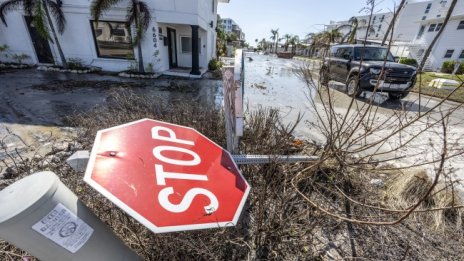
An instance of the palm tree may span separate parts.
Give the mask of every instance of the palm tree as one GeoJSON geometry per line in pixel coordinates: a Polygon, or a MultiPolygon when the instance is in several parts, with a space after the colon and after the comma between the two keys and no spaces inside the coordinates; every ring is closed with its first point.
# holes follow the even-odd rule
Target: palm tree
{"type": "Polygon", "coordinates": [[[316,51],[320,46],[322,43],[323,33],[310,33],[306,36],[309,38],[310,36],[311,40],[310,47],[309,46],[310,52],[310,56],[313,57],[316,51]]]}
{"type": "Polygon", "coordinates": [[[238,41],[238,37],[237,34],[233,33],[229,33],[227,34],[226,32],[226,38],[228,43],[232,43],[233,42],[238,41]]]}
{"type": "Polygon", "coordinates": [[[8,26],[5,16],[8,11],[15,10],[21,6],[26,13],[32,18],[32,22],[41,38],[42,37],[57,45],[62,67],[66,69],[68,66],[56,33],[55,27],[50,16],[50,11],[58,27],[58,31],[61,35],[65,30],[66,20],[64,14],[61,9],[62,3],[58,0],[54,2],[50,0],[9,0],[0,4],[0,18],[5,25],[8,26]],[[51,31],[53,39],[49,36],[51,31]]]}
{"type": "MultiPolygon", "coordinates": [[[[129,23],[134,24],[136,29],[136,34],[132,45],[137,45],[138,53],[138,70],[141,74],[145,72],[141,45],[141,40],[143,39],[144,33],[148,28],[151,21],[151,14],[148,6],[145,2],[137,0],[131,0],[127,9],[126,19],[129,23]]],[[[104,11],[105,12],[109,10],[114,5],[118,4],[122,0],[93,0],[91,4],[91,15],[97,24],[104,11]]]]}
{"type": "Polygon", "coordinates": [[[388,38],[391,31],[392,31],[397,19],[399,16],[399,15],[406,3],[406,0],[401,0],[401,1],[397,10],[394,12],[392,20],[389,25],[382,41],[382,46],[385,45],[386,42],[388,38]]]}
{"type": "Polygon", "coordinates": [[[288,47],[290,43],[291,42],[289,42],[292,37],[290,34],[286,34],[282,37],[285,39],[284,49],[285,47],[285,52],[289,51],[288,50],[288,47]]]}
{"type": "Polygon", "coordinates": [[[300,42],[299,36],[295,35],[290,38],[289,42],[292,46],[291,52],[293,53],[291,54],[295,54],[296,53],[296,49],[298,45],[300,42]]]}
{"type": "Polygon", "coordinates": [[[217,36],[216,47],[216,53],[218,60],[220,56],[226,53],[226,51],[224,51],[228,48],[226,47],[227,41],[227,35],[224,31],[223,27],[221,26],[217,26],[216,29],[217,36]]]}
{"type": "MultiPolygon", "coordinates": [[[[357,29],[358,31],[359,22],[357,18],[358,17],[351,17],[348,22],[350,23],[350,32],[348,33],[348,37],[346,41],[347,43],[352,44],[356,43],[357,29]]],[[[341,41],[344,42],[344,40],[341,41]]]]}
{"type": "Polygon", "coordinates": [[[264,38],[260,41],[260,45],[263,50],[263,51],[267,51],[268,47],[268,46],[267,42],[265,38],[264,38]]]}
{"type": "MultiPolygon", "coordinates": [[[[271,34],[273,35],[269,38],[272,40],[273,40],[273,44],[275,45],[275,52],[277,52],[277,45],[279,38],[279,29],[271,29],[271,34]]],[[[272,52],[272,47],[271,50],[272,52]]]]}
{"type": "Polygon", "coordinates": [[[329,31],[325,31],[324,34],[325,41],[329,43],[328,44],[339,42],[343,36],[341,32],[340,32],[338,28],[334,28],[336,29],[332,29],[329,31]]]}

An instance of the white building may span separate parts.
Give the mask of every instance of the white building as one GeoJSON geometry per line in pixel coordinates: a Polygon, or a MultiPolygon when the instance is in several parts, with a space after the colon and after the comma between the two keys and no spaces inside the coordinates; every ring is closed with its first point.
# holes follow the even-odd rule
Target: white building
{"type": "MultiPolygon", "coordinates": [[[[393,31],[392,44],[392,53],[396,56],[415,58],[419,63],[422,60],[424,53],[442,26],[452,0],[409,0],[402,9],[397,20],[393,31]]],[[[464,63],[464,1],[458,1],[454,11],[449,21],[440,38],[436,43],[425,65],[424,70],[431,70],[436,71],[440,70],[444,61],[449,60],[459,60],[464,63]]],[[[393,17],[392,13],[374,14],[371,22],[372,26],[367,35],[367,39],[372,43],[380,43],[384,36],[393,17]]],[[[369,16],[357,16],[360,26],[357,33],[357,40],[363,40],[366,35],[367,23],[369,20],[369,16]]],[[[328,29],[339,28],[343,35],[349,34],[350,27],[348,20],[347,21],[331,22],[328,29]]]]}
{"type": "MultiPolygon", "coordinates": [[[[151,10],[152,21],[141,42],[142,52],[145,68],[152,66],[156,72],[175,73],[180,71],[189,72],[193,75],[199,75],[207,69],[209,60],[216,55],[216,44],[217,8],[218,2],[227,3],[231,0],[151,0],[145,1],[151,10]]],[[[66,59],[79,58],[87,65],[99,67],[108,71],[123,71],[134,66],[135,60],[138,56],[137,49],[131,44],[135,29],[126,23],[126,12],[129,1],[123,1],[108,12],[104,13],[98,24],[94,23],[90,13],[90,0],[63,0],[63,9],[67,23],[63,35],[57,34],[66,59]]],[[[11,52],[30,55],[33,64],[52,64],[60,61],[56,45],[39,37],[29,19],[22,10],[14,10],[7,13],[6,18],[8,27],[0,23],[0,45],[6,44],[11,47],[11,52]]]]}
{"type": "MultiPolygon", "coordinates": [[[[408,3],[400,17],[413,13],[417,19],[414,24],[416,29],[414,34],[413,28],[405,33],[411,33],[413,39],[409,51],[409,56],[421,62],[425,51],[433,40],[436,35],[441,28],[450,6],[452,0],[432,0],[430,1],[416,2],[416,1],[408,3]]],[[[449,21],[440,37],[434,46],[424,69],[436,71],[440,70],[444,61],[452,60],[464,62],[464,1],[458,1],[449,21]]]]}
{"type": "Polygon", "coordinates": [[[232,33],[236,35],[238,41],[245,42],[245,35],[242,30],[241,28],[233,19],[229,18],[226,18],[222,19],[218,22],[221,27],[223,28],[224,32],[229,34],[232,33]]]}
{"type": "MultiPolygon", "coordinates": [[[[393,15],[392,13],[379,13],[373,15],[372,19],[369,24],[370,15],[356,16],[358,23],[358,27],[356,35],[356,39],[361,41],[367,38],[367,40],[382,40],[385,34],[392,19],[393,15]]],[[[351,31],[351,24],[348,20],[346,21],[330,21],[330,25],[327,25],[327,30],[338,29],[344,37],[342,38],[347,38],[351,31]]]]}

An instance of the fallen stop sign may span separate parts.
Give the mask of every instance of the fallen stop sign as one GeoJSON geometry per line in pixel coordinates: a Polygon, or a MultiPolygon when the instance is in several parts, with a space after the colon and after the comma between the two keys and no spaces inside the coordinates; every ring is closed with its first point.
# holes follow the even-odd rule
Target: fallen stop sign
{"type": "Polygon", "coordinates": [[[250,188],[229,153],[194,129],[149,119],[138,121],[99,131],[91,153],[84,180],[99,192],[155,233],[222,227],[236,224],[249,192],[250,188]]]}

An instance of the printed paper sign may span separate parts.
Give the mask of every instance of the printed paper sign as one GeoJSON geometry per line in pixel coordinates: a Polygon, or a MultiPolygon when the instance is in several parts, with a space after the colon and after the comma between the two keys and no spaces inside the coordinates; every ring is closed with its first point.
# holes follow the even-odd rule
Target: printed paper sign
{"type": "Polygon", "coordinates": [[[37,223],[32,226],[33,229],[54,242],[72,253],[77,252],[88,240],[94,231],[91,227],[60,203],[45,217],[37,223]]]}

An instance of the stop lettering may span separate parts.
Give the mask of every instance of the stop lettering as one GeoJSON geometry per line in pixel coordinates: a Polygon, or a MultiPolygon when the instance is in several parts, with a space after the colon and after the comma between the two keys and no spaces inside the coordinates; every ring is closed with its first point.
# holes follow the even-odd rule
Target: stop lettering
{"type": "Polygon", "coordinates": [[[236,224],[249,192],[250,188],[233,161],[230,154],[204,136],[193,129],[153,120],[145,119],[98,132],[84,179],[89,184],[155,233],[219,227],[236,224]]]}

